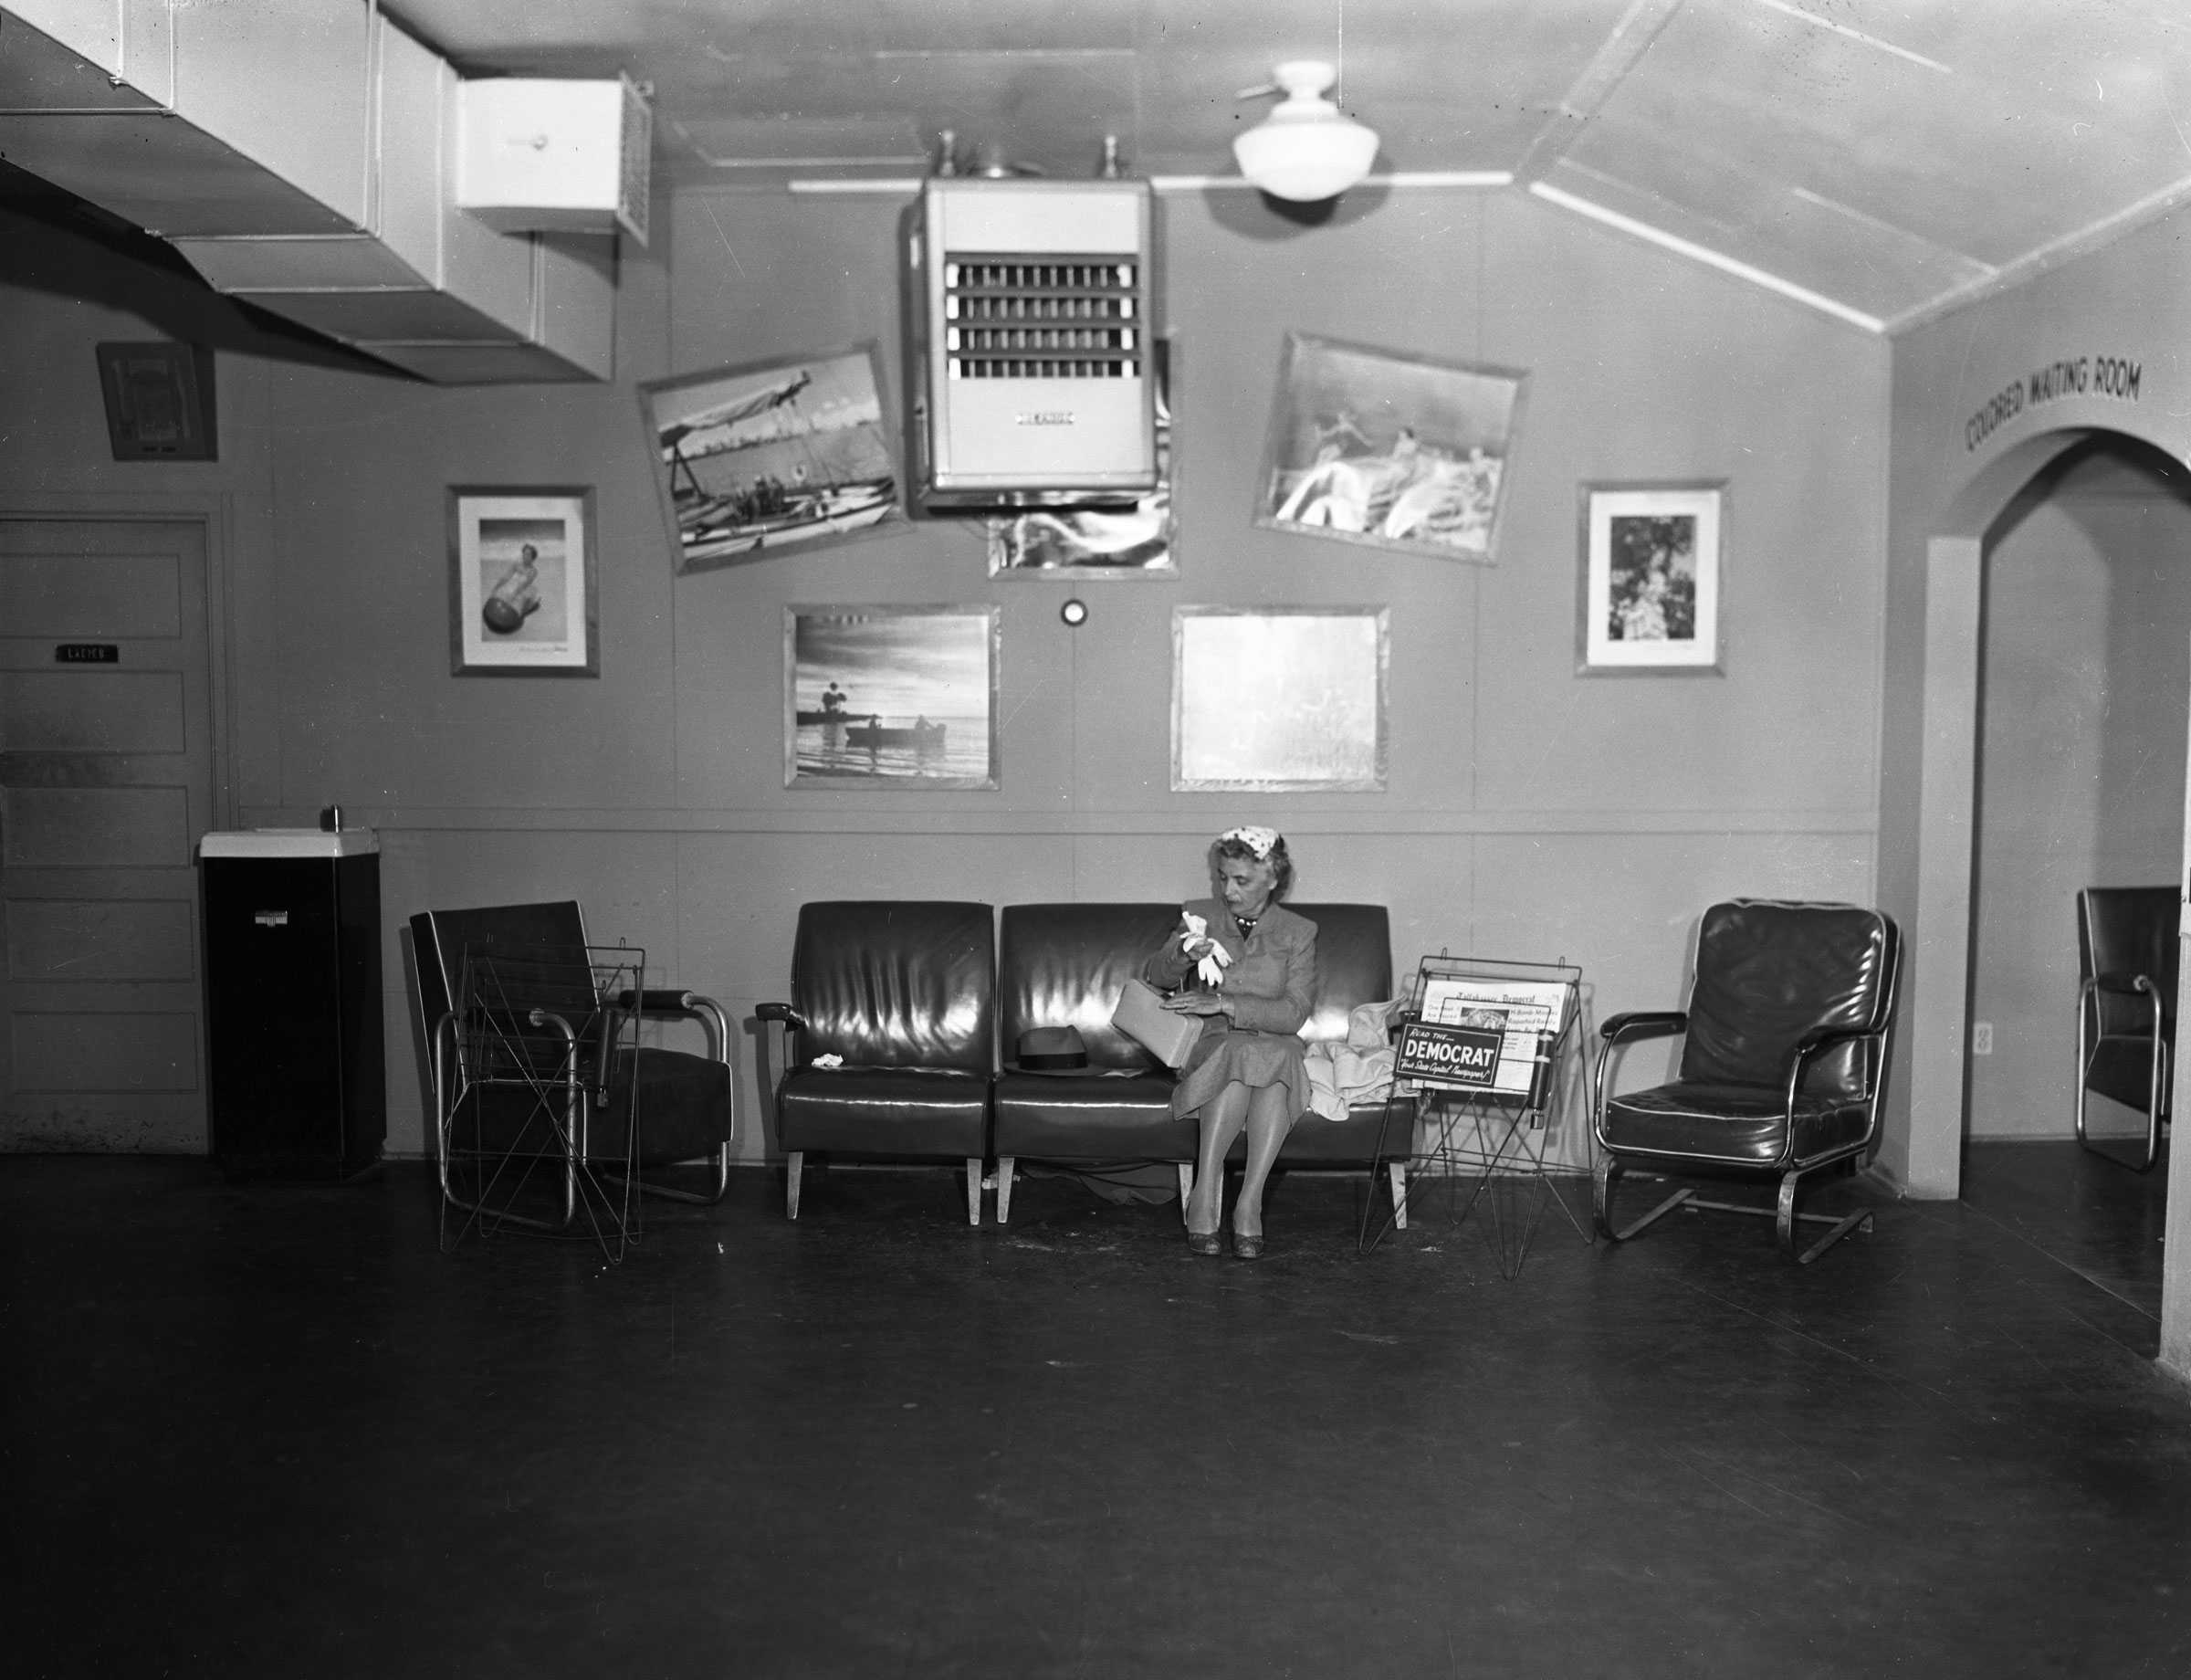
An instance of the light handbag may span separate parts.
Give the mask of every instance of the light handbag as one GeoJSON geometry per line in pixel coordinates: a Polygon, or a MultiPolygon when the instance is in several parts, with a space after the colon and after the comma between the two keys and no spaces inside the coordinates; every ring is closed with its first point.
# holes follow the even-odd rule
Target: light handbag
{"type": "Polygon", "coordinates": [[[1139,978],[1127,978],[1111,1018],[1111,1024],[1149,1050],[1166,1066],[1176,1070],[1186,1063],[1202,1031],[1203,1017],[1177,1013],[1163,1007],[1162,995],[1139,978]]]}

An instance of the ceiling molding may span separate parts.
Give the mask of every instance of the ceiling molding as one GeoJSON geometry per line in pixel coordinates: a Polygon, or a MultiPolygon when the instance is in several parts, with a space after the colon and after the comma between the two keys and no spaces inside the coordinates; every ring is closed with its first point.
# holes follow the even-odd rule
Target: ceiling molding
{"type": "Polygon", "coordinates": [[[1684,0],[1634,0],[1530,143],[1512,173],[1516,180],[1528,185],[1551,172],[1679,11],[1684,0]]]}
{"type": "Polygon", "coordinates": [[[2052,269],[2109,244],[2131,231],[2191,202],[2191,177],[2187,177],[2111,215],[2008,262],[1984,278],[1951,290],[1887,320],[1885,330],[1891,335],[1899,335],[1925,325],[1947,314],[2023,284],[2052,269]]]}
{"type": "Polygon", "coordinates": [[[1883,333],[1886,324],[1881,320],[1800,285],[1540,181],[1529,184],[1528,192],[1541,199],[1776,293],[1871,333],[1883,333]]]}

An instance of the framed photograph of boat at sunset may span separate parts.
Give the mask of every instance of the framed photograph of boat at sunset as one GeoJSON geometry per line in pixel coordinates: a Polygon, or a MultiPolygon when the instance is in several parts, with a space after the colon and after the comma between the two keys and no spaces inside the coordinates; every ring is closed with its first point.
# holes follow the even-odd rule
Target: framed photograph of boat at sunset
{"type": "Polygon", "coordinates": [[[639,386],[666,520],[677,553],[676,569],[683,573],[812,550],[878,532],[905,519],[895,440],[887,420],[878,349],[872,341],[840,350],[783,358],[645,383],[639,386]]]}
{"type": "Polygon", "coordinates": [[[1000,608],[990,606],[832,606],[785,608],[784,702],[785,780],[788,787],[994,790],[1000,785],[998,703],[1000,608]]]}

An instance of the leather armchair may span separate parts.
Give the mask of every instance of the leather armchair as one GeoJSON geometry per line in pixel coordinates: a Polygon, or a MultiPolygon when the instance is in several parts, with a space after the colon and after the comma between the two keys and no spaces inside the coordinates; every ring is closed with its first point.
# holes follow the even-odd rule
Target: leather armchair
{"type": "Polygon", "coordinates": [[[807,902],[797,918],[790,1001],[761,1003],[756,1015],[784,1029],[784,1069],[775,1089],[779,1143],[787,1155],[786,1215],[798,1218],[805,1154],[820,1150],[894,1159],[955,1159],[966,1162],[969,1223],[980,1224],[982,1163],[987,1154],[995,1003],[993,913],[990,905],[958,901],[840,900],[807,902]],[[823,1056],[842,1058],[839,1066],[814,1066],[823,1056]]]}
{"type": "Polygon", "coordinates": [[[1689,1006],[1685,1011],[1620,1013],[1604,1022],[1593,1087],[1591,1115],[1601,1154],[1593,1177],[1597,1225],[1611,1241],[1625,1241],[1680,1205],[1773,1216],[1783,1252],[1806,1265],[1850,1231],[1870,1226],[1869,1210],[1841,1217],[1798,1212],[1799,1181],[1822,1168],[1865,1155],[1875,1146],[1900,960],[1899,930],[1885,914],[1855,906],[1735,899],[1710,907],[1700,921],[1689,1006]],[[1629,1226],[1617,1224],[1611,1209],[1620,1178],[1627,1165],[1779,1177],[1774,1208],[1698,1200],[1693,1188],[1681,1190],[1629,1226]],[[1675,1079],[1648,1089],[1616,1094],[1611,1087],[1617,1056],[1630,1044],[1670,1034],[1685,1035],[1675,1079]],[[1808,1249],[1796,1247],[1802,1222],[1832,1227],[1808,1249]]]}
{"type": "Polygon", "coordinates": [[[2174,1029],[2176,1011],[2180,898],[2172,887],[2087,887],[2077,898],[2080,970],[2078,1006],[2078,1079],[2074,1119],[2079,1144],[2103,1158],[2144,1172],[2158,1160],[2163,1128],[2169,1119],[2174,1029]],[[2146,1129],[2141,1156],[2129,1159],[2088,1134],[2088,1097],[2092,1091],[2144,1113],[2146,1129]]]}
{"type": "MultiPolygon", "coordinates": [[[[716,1002],[691,991],[620,985],[605,994],[577,900],[417,912],[410,919],[421,1026],[428,1051],[441,1185],[446,1204],[502,1223],[558,1228],[572,1219],[584,1176],[612,1161],[650,1170],[687,1161],[707,1160],[710,1178],[698,1192],[642,1180],[637,1187],[649,1193],[707,1204],[720,1200],[728,1182],[734,1111],[727,1017],[716,1002]],[[561,1219],[512,1213],[513,1203],[483,1204],[485,1186],[523,1180],[510,1162],[550,1162],[562,1185],[561,1219]],[[707,1055],[637,1045],[633,1022],[649,1015],[694,1018],[707,1032],[707,1055]],[[561,1087],[542,1104],[542,1083],[561,1087]]],[[[624,980],[634,978],[621,961],[611,965],[624,980]]]]}

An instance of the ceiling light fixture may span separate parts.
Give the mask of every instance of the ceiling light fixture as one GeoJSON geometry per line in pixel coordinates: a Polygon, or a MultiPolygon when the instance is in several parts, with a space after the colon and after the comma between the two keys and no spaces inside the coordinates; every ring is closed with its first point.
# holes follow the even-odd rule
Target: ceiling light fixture
{"type": "Polygon", "coordinates": [[[1336,67],[1323,61],[1299,60],[1278,64],[1274,70],[1274,88],[1245,90],[1240,97],[1280,90],[1286,96],[1262,122],[1236,137],[1232,146],[1242,173],[1264,192],[1296,203],[1327,200],[1360,182],[1368,173],[1379,146],[1376,131],[1344,116],[1323,94],[1337,82],[1336,67]]]}

